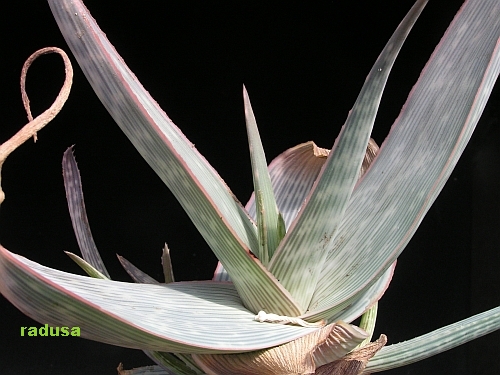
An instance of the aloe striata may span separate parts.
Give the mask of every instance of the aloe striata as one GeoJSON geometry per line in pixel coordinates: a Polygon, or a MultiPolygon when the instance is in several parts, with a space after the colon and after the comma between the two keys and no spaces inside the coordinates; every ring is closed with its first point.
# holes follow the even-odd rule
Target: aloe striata
{"type": "MultiPolygon", "coordinates": [[[[309,142],[290,148],[268,164],[257,128],[259,110],[243,86],[244,115],[250,148],[254,194],[243,207],[215,171],[147,93],[107,39],[81,1],[49,0],[50,8],[72,52],[100,100],[141,155],[172,192],[219,261],[211,281],[174,282],[169,251],[165,246],[162,259],[165,282],[159,283],[122,257],[118,259],[136,283],[113,282],[98,252],[87,221],[79,173],[71,147],[63,155],[63,173],[71,219],[82,254],[69,254],[91,277],[75,275],[48,268],[0,247],[0,292],[21,311],[42,324],[80,327],[82,337],[114,345],[142,350],[158,365],[131,371],[119,369],[122,374],[310,374],[352,374],[378,372],[417,361],[499,329],[500,306],[401,344],[385,345],[385,335],[371,339],[378,301],[391,281],[396,262],[449,177],[470,138],[489,97],[500,70],[500,4],[496,1],[469,0],[464,4],[428,62],[380,150],[370,138],[383,90],[398,52],[427,1],[417,1],[405,17],[374,64],[338,136],[330,151],[309,142]],[[351,323],[361,315],[360,328],[351,323]]],[[[212,128],[211,136],[227,141],[212,128]]]]}

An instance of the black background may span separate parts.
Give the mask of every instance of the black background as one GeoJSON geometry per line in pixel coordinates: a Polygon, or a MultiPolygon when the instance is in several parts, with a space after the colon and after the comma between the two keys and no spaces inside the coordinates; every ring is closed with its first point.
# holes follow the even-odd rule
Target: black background
{"type": "MultiPolygon", "coordinates": [[[[299,143],[313,139],[320,146],[330,148],[356,97],[373,62],[414,1],[408,0],[290,3],[159,1],[87,1],[86,5],[123,58],[162,107],[216,169],[241,201],[246,202],[252,190],[241,90],[244,82],[249,92],[268,159],[299,143]]],[[[79,274],[83,273],[62,251],[78,252],[66,206],[60,163],[64,150],[73,144],[81,173],[88,215],[97,245],[114,280],[130,281],[114,256],[117,252],[157,279],[162,280],[160,257],[164,241],[171,247],[176,280],[209,279],[217,261],[168,190],[138,154],[105,111],[73,59],[75,74],[71,96],[59,116],[40,133],[36,145],[30,140],[9,157],[2,171],[2,186],[7,196],[0,214],[0,241],[6,248],[48,266],[79,274]]],[[[444,189],[400,259],[392,283],[379,305],[377,332],[387,334],[390,344],[405,340],[500,305],[499,195],[499,114],[500,94],[497,85],[473,138],[444,189]]],[[[0,367],[2,374],[113,374],[120,360],[128,368],[152,363],[141,352],[74,338],[21,338],[19,326],[39,325],[16,310],[10,303],[0,296],[0,367]]],[[[24,60],[38,48],[57,45],[70,53],[45,2],[20,0],[2,4],[2,116],[0,141],[5,141],[26,122],[19,92],[19,73],[24,60]]],[[[431,1],[406,42],[387,85],[373,135],[378,143],[382,142],[425,63],[462,1],[431,1]]],[[[391,375],[414,374],[500,374],[499,331],[418,364],[386,372],[391,375]]],[[[36,115],[51,105],[64,78],[61,59],[55,55],[39,59],[28,74],[28,92],[36,115]]]]}

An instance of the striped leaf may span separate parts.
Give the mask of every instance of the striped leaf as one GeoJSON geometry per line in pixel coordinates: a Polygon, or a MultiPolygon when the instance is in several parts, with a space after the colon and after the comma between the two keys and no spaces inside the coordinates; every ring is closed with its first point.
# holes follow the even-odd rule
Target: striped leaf
{"type": "Polygon", "coordinates": [[[255,313],[263,309],[286,315],[298,315],[300,310],[291,296],[251,253],[257,251],[258,243],[255,226],[244,209],[232,194],[216,172],[161,109],[139,82],[115,50],[81,1],[59,0],[49,0],[49,4],[62,33],[94,90],[114,119],[147,162],[165,183],[176,197],[214,253],[228,271],[245,305],[255,313]]]}
{"type": "MultiPolygon", "coordinates": [[[[292,222],[297,215],[300,208],[311,189],[330,151],[319,147],[313,142],[307,142],[296,146],[287,150],[279,155],[270,163],[268,168],[274,191],[278,208],[282,214],[285,222],[286,230],[288,231],[292,222]]],[[[256,215],[255,193],[253,193],[245,207],[251,217],[255,219],[256,215]]]]}
{"type": "Polygon", "coordinates": [[[429,333],[407,341],[387,346],[383,348],[369,361],[364,373],[366,375],[399,367],[413,363],[443,352],[500,329],[500,306],[447,326],[441,328],[429,333]]]}
{"type": "Polygon", "coordinates": [[[500,36],[500,3],[493,0],[486,1],[470,0],[460,10],[428,62],[373,164],[357,186],[354,192],[336,238],[333,242],[311,303],[312,312],[324,316],[336,316],[345,304],[350,304],[378,278],[400,254],[416,230],[423,217],[441,190],[456,164],[472,133],[487,101],[500,70],[499,40],[500,36]]]}
{"type": "Polygon", "coordinates": [[[129,261],[125,258],[117,254],[118,259],[125,270],[135,282],[139,283],[154,284],[159,284],[159,282],[139,269],[129,261]]]}
{"type": "Polygon", "coordinates": [[[389,286],[393,276],[396,265],[396,260],[384,273],[379,279],[368,288],[361,293],[357,294],[353,299],[336,306],[335,313],[328,309],[323,310],[319,309],[313,309],[300,317],[301,318],[311,321],[315,321],[323,319],[332,322],[339,320],[343,320],[347,322],[351,322],[359,317],[368,309],[376,303],[383,295],[389,286]]]}
{"type": "MultiPolygon", "coordinates": [[[[86,212],[80,175],[73,153],[73,146],[64,151],[62,164],[64,184],[65,188],[68,207],[75,235],[84,260],[94,267],[100,273],[109,279],[110,276],[103,262],[99,252],[95,244],[90,228],[86,212]]],[[[68,254],[73,260],[78,261],[69,254],[68,254]]]]}
{"type": "Polygon", "coordinates": [[[259,244],[257,256],[266,267],[283,236],[279,232],[279,224],[280,217],[276,202],[264,152],[253,111],[251,105],[249,97],[245,87],[243,87],[243,92],[246,124],[248,136],[251,161],[253,178],[255,196],[257,197],[256,201],[256,213],[255,217],[257,225],[259,244]]]}
{"type": "Polygon", "coordinates": [[[398,27],[372,68],[319,177],[316,181],[297,217],[269,263],[269,270],[292,295],[304,312],[308,309],[338,227],[350,200],[354,186],[357,182],[379,104],[390,71],[404,41],[427,1],[419,0],[413,7],[398,27]]]}
{"type": "MultiPolygon", "coordinates": [[[[85,206],[81,183],[80,174],[71,148],[65,152],[63,159],[63,173],[67,194],[67,198],[72,220],[74,224],[75,235],[79,238],[79,242],[81,250],[93,265],[73,253],[65,252],[73,260],[90,276],[96,278],[110,280],[110,277],[103,274],[94,266],[100,266],[104,267],[98,251],[94,244],[90,229],[90,225],[84,208],[85,206]],[[90,244],[94,246],[85,246],[85,244],[90,244]]],[[[201,373],[192,369],[184,364],[181,359],[170,353],[145,350],[143,352],[154,361],[162,366],[160,372],[156,367],[153,372],[176,375],[195,375],[201,373]]],[[[136,283],[159,284],[156,280],[144,273],[123,257],[117,255],[120,262],[126,271],[136,283]]],[[[172,268],[168,248],[165,244],[163,251],[162,262],[164,266],[166,283],[173,281],[172,268]]],[[[119,369],[120,374],[131,373],[150,373],[150,367],[137,369],[127,371],[119,369]]],[[[196,369],[196,365],[192,366],[196,369]]]]}
{"type": "Polygon", "coordinates": [[[82,337],[118,346],[154,351],[182,353],[228,353],[258,350],[283,344],[313,332],[314,328],[266,323],[260,323],[254,320],[255,315],[244,307],[233,284],[208,281],[161,284],[139,284],[97,279],[71,274],[45,267],[0,247],[0,293],[25,314],[43,324],[74,326],[80,327],[82,337]]]}
{"type": "MultiPolygon", "coordinates": [[[[303,203],[310,191],[323,166],[330,151],[326,149],[318,147],[314,142],[310,141],[296,146],[287,150],[276,157],[270,164],[268,168],[279,211],[283,215],[286,231],[290,228],[291,224],[297,215],[303,203]]],[[[370,138],[359,174],[359,178],[364,174],[375,157],[378,151],[378,147],[374,140],[370,138]]],[[[230,277],[219,262],[213,280],[216,281],[229,281],[230,277]]],[[[252,219],[256,217],[256,210],[255,193],[253,193],[245,207],[252,219]]],[[[338,319],[346,320],[343,317],[338,319]]]]}

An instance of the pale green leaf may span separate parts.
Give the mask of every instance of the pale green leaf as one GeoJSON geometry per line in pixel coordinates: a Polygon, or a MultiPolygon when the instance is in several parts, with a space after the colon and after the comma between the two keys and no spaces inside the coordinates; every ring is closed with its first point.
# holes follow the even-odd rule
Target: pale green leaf
{"type": "MultiPolygon", "coordinates": [[[[307,142],[298,145],[285,151],[276,157],[270,164],[268,168],[278,207],[283,219],[285,227],[284,232],[289,228],[293,220],[297,215],[299,209],[311,188],[321,169],[330,151],[319,147],[313,142],[307,142]]],[[[230,281],[230,277],[219,262],[213,278],[214,281],[230,281]]],[[[256,210],[255,193],[253,193],[245,207],[251,217],[255,220],[256,216],[256,210]]]]}
{"type": "Polygon", "coordinates": [[[336,306],[335,313],[333,315],[331,310],[325,310],[313,309],[309,312],[301,316],[300,318],[314,321],[324,319],[329,322],[333,322],[338,320],[342,320],[347,322],[351,322],[359,317],[368,309],[376,303],[380,299],[387,289],[392,279],[396,265],[396,260],[384,273],[377,281],[367,288],[361,293],[357,294],[355,298],[349,301],[345,301],[341,304],[336,306]]]}
{"type": "Polygon", "coordinates": [[[368,309],[362,316],[359,325],[359,327],[368,333],[369,335],[360,345],[359,343],[358,349],[366,345],[371,341],[375,327],[376,323],[378,308],[378,301],[373,306],[368,309]]]}
{"type": "MultiPolygon", "coordinates": [[[[329,151],[319,147],[313,142],[306,142],[298,145],[285,151],[279,155],[270,163],[268,168],[274,191],[278,208],[283,217],[287,231],[312,187],[314,182],[326,160],[329,151]]],[[[256,215],[255,193],[252,195],[245,207],[251,217],[255,219],[256,215]]]]}
{"type": "Polygon", "coordinates": [[[457,162],[471,135],[483,110],[500,71],[500,56],[498,42],[500,35],[500,3],[496,1],[481,1],[474,0],[466,2],[457,15],[427,64],[373,164],[356,187],[336,238],[333,243],[311,303],[318,316],[337,316],[342,307],[356,299],[356,295],[371,285],[400,254],[418,227],[423,217],[441,190],[457,162]]]}
{"type": "Polygon", "coordinates": [[[447,326],[441,328],[429,333],[413,339],[384,347],[369,361],[364,374],[379,372],[407,365],[424,359],[440,353],[458,346],[482,336],[500,329],[500,306],[447,326]]]}
{"type": "Polygon", "coordinates": [[[252,254],[258,247],[256,228],[246,212],[216,172],[161,109],[128,68],[80,0],[49,0],[49,4],[62,33],[91,85],[111,115],[143,157],[169,188],[176,197],[214,253],[229,273],[245,305],[255,312],[265,309],[284,315],[298,315],[300,310],[291,296],[252,254]]]}
{"type": "MultiPolygon", "coordinates": [[[[323,166],[329,153],[329,150],[318,147],[315,143],[310,141],[296,146],[287,150],[276,157],[270,164],[268,168],[276,198],[279,211],[282,213],[285,228],[282,232],[286,232],[297,215],[299,210],[311,189],[323,166]]],[[[378,147],[374,141],[370,139],[360,172],[360,177],[368,168],[378,151],[378,147]]],[[[229,275],[219,263],[215,272],[213,281],[230,281],[229,275]]],[[[252,195],[245,207],[253,219],[256,215],[255,194],[252,195]]]]}
{"type": "MultiPolygon", "coordinates": [[[[196,368],[194,364],[195,369],[185,365],[182,361],[186,358],[191,356],[187,355],[179,355],[183,356],[182,360],[175,355],[170,353],[144,350],[145,354],[157,363],[162,365],[163,368],[151,370],[151,366],[130,370],[119,370],[119,374],[144,374],[151,373],[179,375],[192,375],[201,374],[201,371],[195,371],[196,368]]],[[[146,274],[145,274],[134,266],[123,257],[117,256],[125,269],[136,282],[152,284],[160,284],[155,280],[146,274]]],[[[100,279],[109,279],[84,260],[73,253],[66,252],[82,269],[86,271],[89,276],[100,279]]]]}
{"type": "Polygon", "coordinates": [[[413,25],[428,1],[422,0],[416,3],[398,27],[372,68],[337,140],[321,172],[291,228],[280,244],[269,264],[269,270],[292,295],[304,312],[308,309],[335,234],[348,205],[354,186],[357,182],[375,118],[383,91],[390,71],[402,45],[413,25]]]}
{"type": "Polygon", "coordinates": [[[259,241],[259,251],[256,255],[264,265],[267,265],[282,238],[279,225],[279,214],[268,169],[264,150],[261,141],[255,118],[247,91],[243,86],[243,92],[246,124],[248,137],[252,169],[254,187],[254,191],[257,197],[256,202],[256,220],[258,229],[259,241]]]}
{"type": "Polygon", "coordinates": [[[44,324],[74,326],[80,327],[82,337],[114,345],[145,350],[181,353],[226,353],[259,350],[282,344],[303,336],[316,330],[312,328],[256,322],[255,315],[244,307],[232,283],[205,281],[162,284],[147,284],[127,283],[92,278],[67,273],[45,267],[8,251],[0,246],[0,293],[26,315],[44,324]]]}
{"type": "Polygon", "coordinates": [[[90,276],[95,278],[102,279],[110,279],[108,276],[104,275],[98,270],[95,268],[89,263],[77,255],[73,253],[64,251],[76,264],[77,264],[90,276]]]}

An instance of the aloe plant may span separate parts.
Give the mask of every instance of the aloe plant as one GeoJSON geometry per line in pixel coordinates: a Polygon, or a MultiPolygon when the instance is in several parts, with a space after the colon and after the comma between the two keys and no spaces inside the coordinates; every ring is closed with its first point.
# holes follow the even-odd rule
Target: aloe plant
{"type": "MultiPolygon", "coordinates": [[[[296,221],[294,217],[305,196],[289,185],[293,178],[279,175],[275,167],[284,161],[283,156],[271,165],[271,179],[284,179],[288,187],[275,186],[275,196],[278,206],[273,215],[273,194],[266,181],[261,150],[254,126],[249,126],[255,186],[266,213],[252,221],[226,191],[213,172],[157,108],[155,103],[134,103],[126,96],[132,91],[136,96],[141,89],[134,80],[128,82],[110,81],[118,75],[110,73],[124,65],[111,66],[104,72],[95,70],[94,62],[102,69],[111,58],[93,55],[90,60],[81,47],[91,47],[95,44],[76,22],[91,20],[84,8],[68,9],[66,13],[60,11],[63,2],[53,1],[50,5],[69,44],[101,99],[138,149],[172,190],[227,270],[234,284],[208,283],[174,284],[163,287],[131,285],[123,293],[127,295],[135,289],[144,295],[150,290],[156,295],[164,291],[172,298],[180,291],[202,296],[209,302],[212,295],[226,294],[225,304],[233,304],[242,315],[231,330],[251,328],[246,331],[276,334],[274,341],[257,340],[237,344],[229,338],[219,348],[213,340],[219,340],[221,332],[213,332],[208,338],[190,329],[171,337],[172,326],[154,334],[164,334],[163,341],[123,326],[114,329],[108,315],[89,319],[86,313],[78,317],[72,310],[61,320],[49,320],[49,306],[22,305],[20,309],[37,319],[53,323],[76,322],[88,337],[106,342],[143,349],[165,366],[165,358],[153,353],[158,350],[192,354],[200,367],[225,363],[227,357],[209,357],[206,353],[224,353],[228,344],[235,345],[229,352],[254,350],[293,340],[317,329],[254,322],[251,318],[262,309],[312,322],[324,319],[328,323],[341,319],[350,321],[361,314],[379,298],[392,274],[391,265],[406,244],[450,173],[469,137],[498,74],[494,62],[498,58],[493,49],[499,35],[497,17],[484,17],[493,24],[481,21],[481,27],[492,34],[484,35],[485,44],[460,40],[461,49],[446,47],[458,35],[451,29],[425,71],[374,164],[361,181],[357,180],[381,93],[397,50],[386,49],[372,70],[317,183],[296,221]],[[441,93],[433,85],[467,77],[468,71],[472,83],[467,90],[441,93]],[[450,71],[436,61],[447,52],[470,57],[459,70],[455,65],[450,71]],[[470,100],[464,106],[444,100],[432,120],[420,121],[439,100],[461,98],[460,93],[470,100]],[[442,160],[439,165],[439,155],[432,154],[428,163],[419,155],[436,151],[436,147],[421,138],[427,137],[431,140],[444,142],[442,160]],[[378,257],[371,252],[369,262],[363,262],[369,275],[362,279],[357,261],[367,258],[361,251],[379,251],[378,257]],[[414,147],[416,153],[409,157],[396,157],[403,141],[414,147]],[[285,219],[288,234],[268,229],[270,220],[279,229],[280,211],[285,219]],[[336,266],[333,255],[344,254],[352,260],[351,266],[336,266]],[[408,135],[404,135],[405,124],[418,124],[417,142],[408,135]],[[437,138],[424,126],[427,122],[435,127],[442,138],[437,138]],[[138,126],[141,122],[151,132],[146,141],[138,126]],[[418,187],[411,193],[393,186],[400,180],[401,186],[418,187]],[[191,340],[190,344],[180,345],[173,343],[174,339],[191,340]],[[348,283],[333,279],[331,275],[349,277],[348,283]],[[195,183],[183,176],[183,170],[196,177],[195,183]],[[441,116],[449,116],[453,125],[441,123],[441,116]],[[163,143],[158,130],[171,139],[163,143]],[[381,220],[390,211],[392,222],[381,220]],[[175,176],[170,175],[167,169],[178,168],[175,176]],[[474,64],[482,62],[477,56],[488,56],[477,68],[474,64]],[[176,154],[183,158],[184,162],[178,164],[176,154]],[[127,95],[117,95],[121,89],[127,91],[127,95]],[[448,79],[437,80],[433,73],[448,79]],[[135,120],[128,123],[127,112],[135,120]],[[282,197],[292,196],[291,204],[282,197]],[[339,179],[347,181],[340,189],[339,179]],[[311,255],[310,248],[315,248],[315,257],[311,255]],[[70,31],[71,23],[79,29],[70,31]],[[446,139],[451,132],[456,139],[446,139]],[[212,202],[203,200],[208,194],[212,202]],[[151,153],[151,144],[158,148],[151,153]],[[445,162],[452,155],[451,165],[445,162]],[[462,128],[466,138],[459,136],[462,128]],[[489,81],[481,81],[485,74],[489,81]],[[243,305],[250,310],[243,313],[243,305]]],[[[2,293],[17,305],[23,303],[21,295],[33,296],[28,287],[12,294],[12,280],[26,282],[25,276],[16,276],[12,271],[22,260],[4,251],[2,279],[10,281],[3,286],[2,293]]],[[[374,371],[405,362],[397,354],[405,349],[400,346],[387,346],[367,366],[374,371]]],[[[485,324],[484,330],[473,330],[482,334],[498,328],[498,307],[481,316],[472,317],[472,322],[485,324]]],[[[418,13],[414,9],[408,24],[402,24],[394,39],[401,43],[418,13]]],[[[66,183],[78,184],[72,160],[68,152],[65,158],[65,171],[73,170],[73,176],[66,175],[66,183]]],[[[105,269],[91,248],[87,253],[82,249],[85,258],[103,273],[105,269]]],[[[179,361],[173,372],[185,371],[193,362],[183,354],[178,354],[179,361]]],[[[86,284],[109,289],[114,283],[84,279],[86,284]]],[[[248,96],[244,97],[248,125],[254,123],[248,96]]],[[[487,10],[471,1],[467,6],[484,15],[499,9],[487,10]]],[[[466,7],[455,21],[455,27],[468,22],[466,7]]],[[[360,342],[355,339],[346,337],[348,352],[360,342]]],[[[345,328],[363,338],[359,330],[339,323],[336,327],[345,328]]],[[[79,197],[77,188],[68,192],[70,203],[79,197]]],[[[481,31],[468,27],[467,36],[481,35],[481,31]]],[[[409,341],[410,351],[422,346],[419,341],[409,341]]],[[[429,352],[437,351],[426,338],[428,345],[422,347],[429,352]]],[[[444,332],[438,332],[436,340],[449,339],[444,332]]],[[[310,145],[287,152],[294,156],[310,145]]],[[[91,241],[88,233],[82,233],[79,240],[91,241]]],[[[44,298],[51,298],[51,290],[43,289],[44,298]]],[[[28,263],[34,269],[25,273],[34,275],[38,266],[28,263]]],[[[75,228],[80,226],[71,206],[75,228]]],[[[207,305],[207,318],[215,307],[207,305]]],[[[106,302],[96,294],[96,300],[100,305],[106,302]]],[[[232,318],[225,317],[224,324],[230,324],[232,318]]],[[[202,307],[197,299],[192,306],[202,307]]],[[[458,343],[458,333],[451,336],[458,343]]],[[[315,160],[317,155],[304,153],[315,160]]],[[[317,170],[308,183],[316,178],[317,170]]]]}

